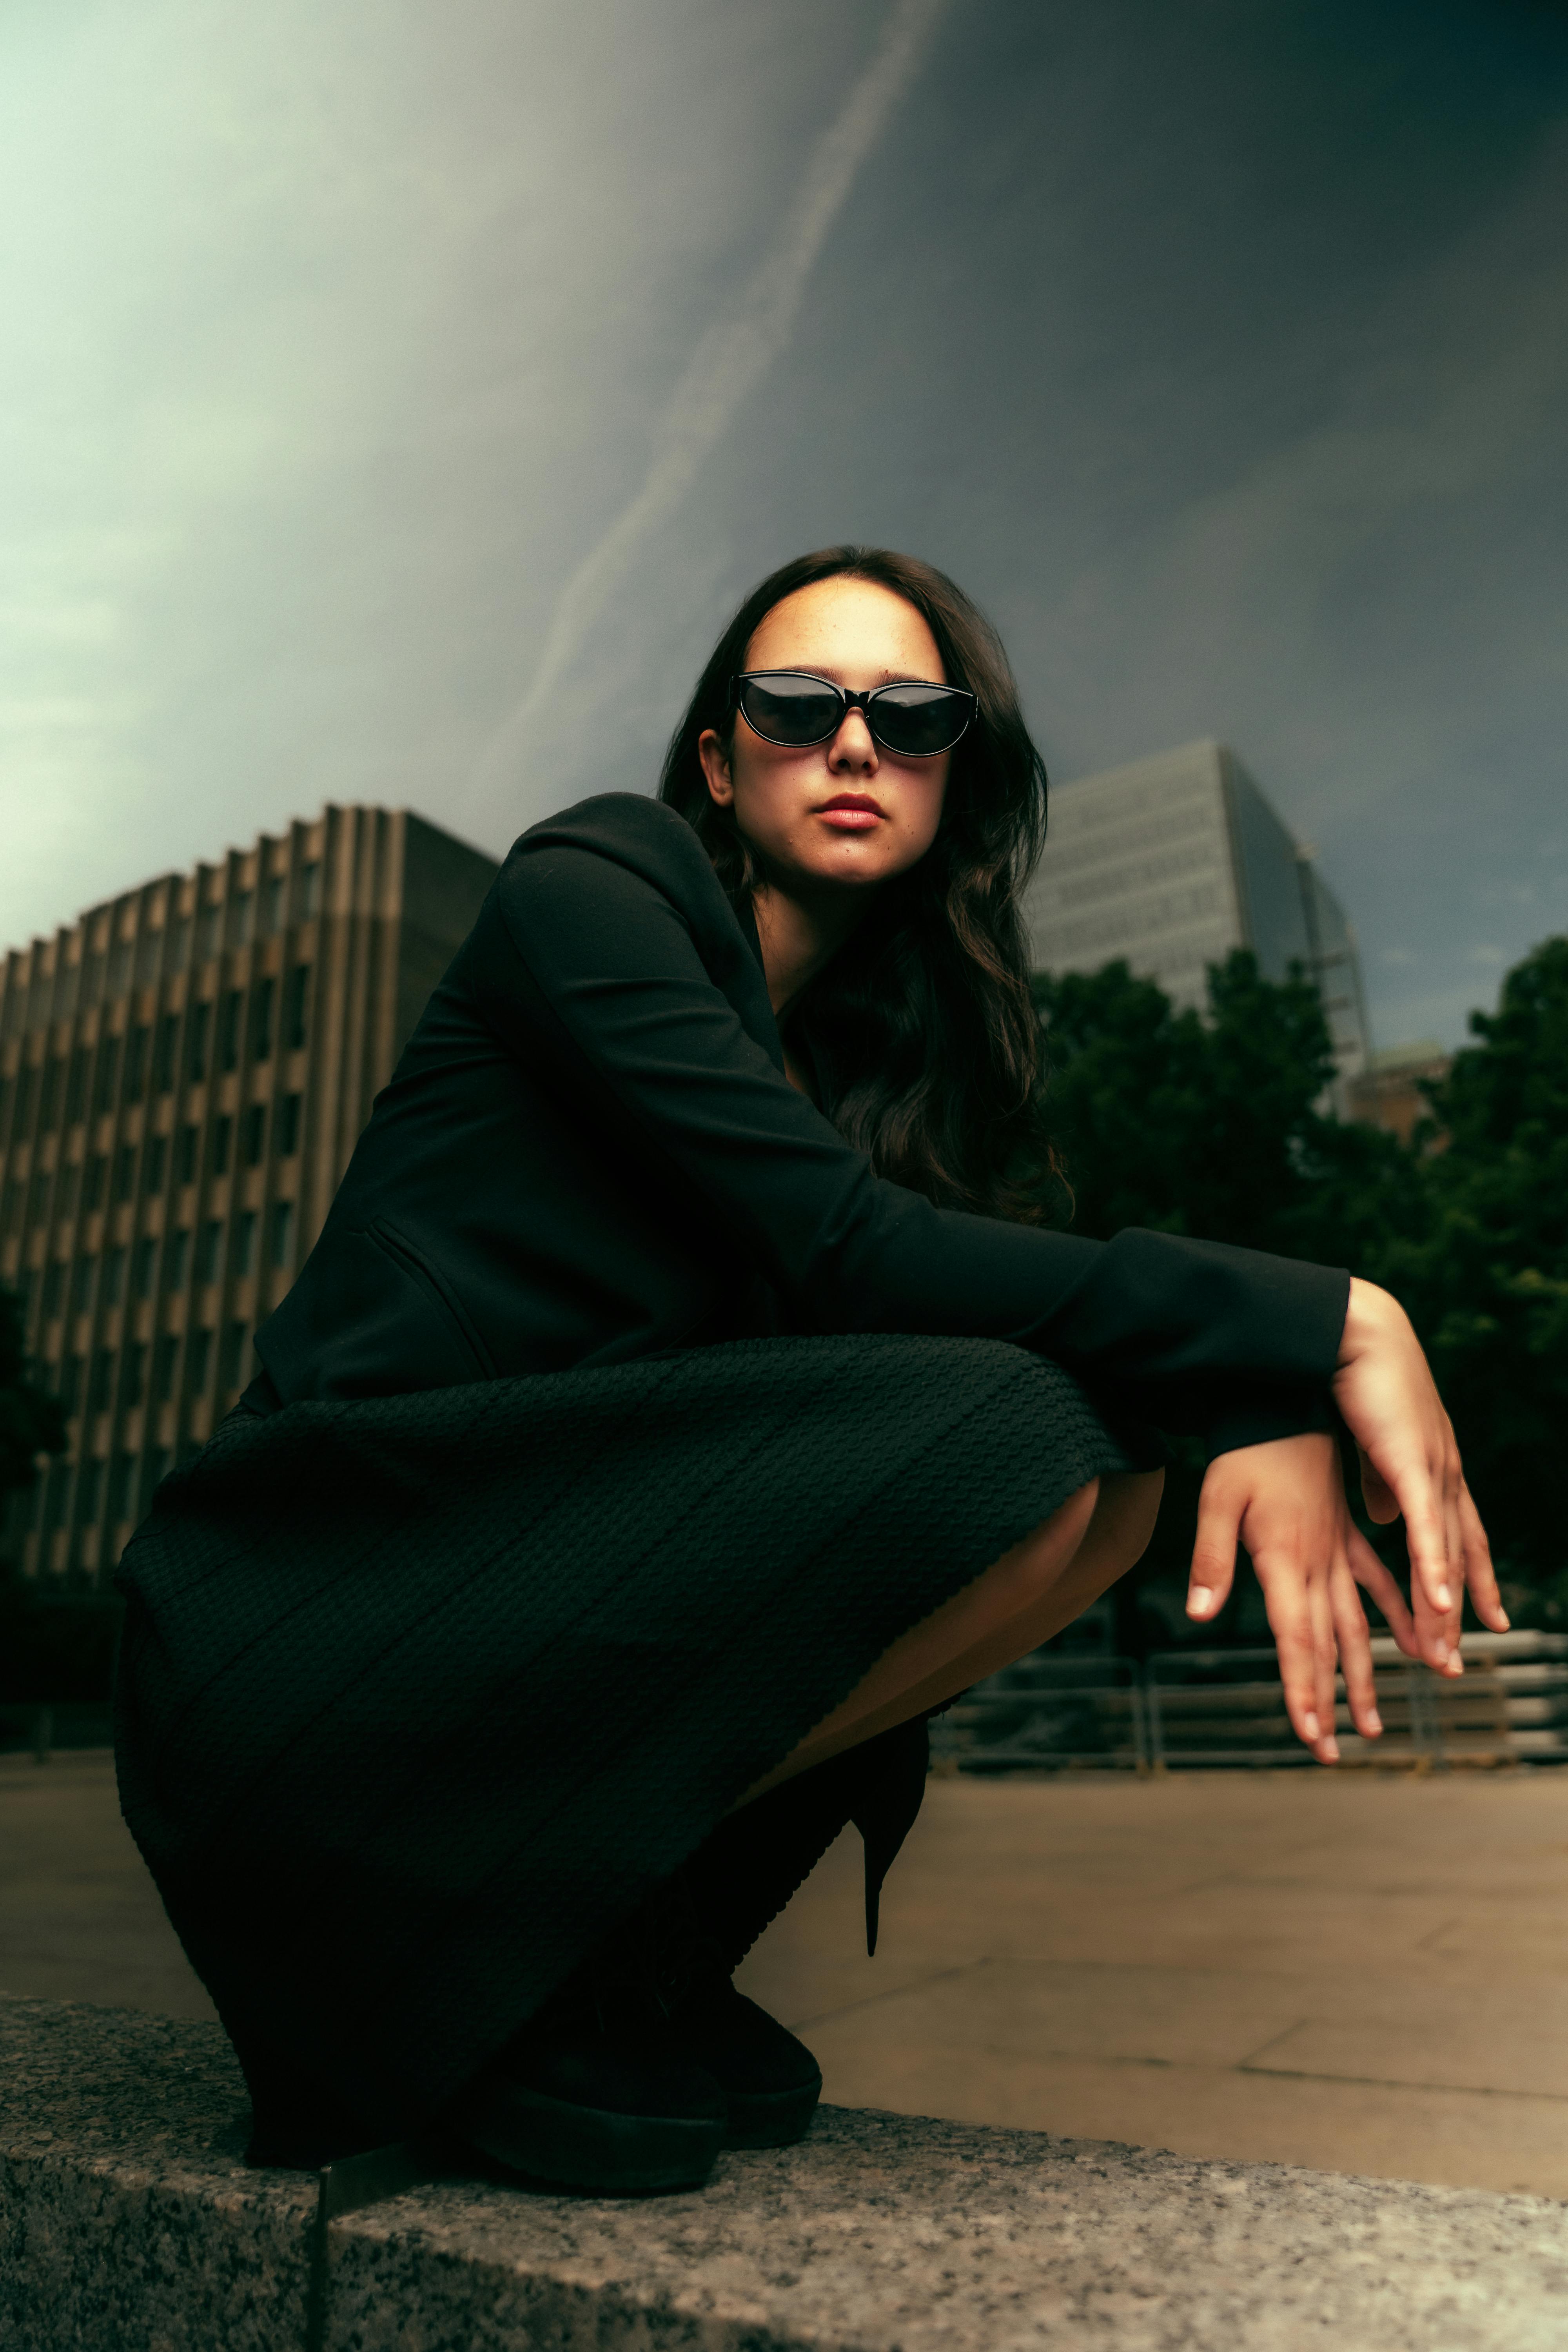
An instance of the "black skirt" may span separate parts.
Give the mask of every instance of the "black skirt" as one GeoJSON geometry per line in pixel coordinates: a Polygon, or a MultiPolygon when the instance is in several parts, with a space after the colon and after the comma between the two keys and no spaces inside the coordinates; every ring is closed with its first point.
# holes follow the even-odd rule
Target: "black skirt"
{"type": "Polygon", "coordinates": [[[608,1928],[697,1847],[734,1802],[847,1695],[882,1652],[1092,1477],[1161,1458],[1143,1435],[1113,1428],[1075,1381],[1053,1364],[995,1340],[853,1336],[742,1341],[595,1370],[230,1415],[193,1465],[165,1482],[116,1580],[129,1601],[116,1685],[116,1744],[122,1808],[188,1953],[241,2054],[279,2051],[378,2138],[421,2129],[608,1928]]]}

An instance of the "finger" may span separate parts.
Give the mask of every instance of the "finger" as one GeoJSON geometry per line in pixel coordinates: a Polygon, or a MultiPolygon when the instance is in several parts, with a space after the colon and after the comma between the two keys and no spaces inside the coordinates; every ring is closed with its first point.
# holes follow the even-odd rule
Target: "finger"
{"type": "MultiPolygon", "coordinates": [[[[1302,1743],[1316,1751],[1325,1737],[1325,1721],[1319,1710],[1315,1642],[1307,1580],[1296,1563],[1256,1556],[1253,1565],[1265,1596],[1267,1612],[1279,1662],[1282,1693],[1290,1725],[1302,1743]]],[[[1331,1716],[1326,1727],[1331,1734],[1331,1716]]]]}
{"type": "Polygon", "coordinates": [[[1186,1610],[1188,1616],[1201,1622],[1215,1617],[1228,1597],[1234,1581],[1242,1504],[1240,1495],[1224,1479],[1211,1475],[1206,1475],[1201,1491],[1195,1539],[1190,1573],[1186,1610]]]}
{"type": "Polygon", "coordinates": [[[1419,1658],[1435,1671],[1454,1677],[1464,1671],[1458,1649],[1458,1612],[1453,1607],[1436,1610],[1424,1583],[1413,1573],[1411,1579],[1411,1601],[1419,1658]]]}
{"type": "Polygon", "coordinates": [[[1380,1736],[1383,1727],[1377,1706],[1370,1632],[1347,1553],[1336,1565],[1330,1581],[1330,1593],[1340,1659],[1351,1715],[1360,1735],[1370,1739],[1380,1736]]]}
{"type": "Polygon", "coordinates": [[[1486,1532],[1467,1485],[1461,1480],[1458,1506],[1458,1517],[1463,1548],[1465,1581],[1478,1617],[1495,1633],[1510,1631],[1510,1620],[1500,1598],[1486,1532]]]}
{"type": "Polygon", "coordinates": [[[1422,1654],[1415,1621],[1397,1581],[1359,1530],[1352,1526],[1346,1538],[1347,1559],[1353,1578],[1373,1599],[1401,1652],[1418,1662],[1422,1654]]]}
{"type": "Polygon", "coordinates": [[[1390,1524],[1399,1516],[1399,1505],[1393,1490],[1366,1453],[1358,1446],[1363,1497],[1368,1515],[1375,1524],[1390,1524]]]}
{"type": "Polygon", "coordinates": [[[1324,1763],[1337,1761],[1340,1754],[1336,1734],[1336,1653],[1335,1630],[1328,1576],[1320,1566],[1310,1576],[1308,1591],[1312,1621],[1314,1660],[1314,1680],[1318,1714],[1322,1734],[1316,1748],[1319,1759],[1324,1763]]]}
{"type": "Polygon", "coordinates": [[[1394,1494],[1405,1523],[1414,1603],[1419,1587],[1435,1616],[1442,1616],[1452,1608],[1454,1597],[1449,1577],[1447,1534],[1438,1480],[1424,1454],[1413,1454],[1383,1465],[1384,1475],[1394,1494]]]}

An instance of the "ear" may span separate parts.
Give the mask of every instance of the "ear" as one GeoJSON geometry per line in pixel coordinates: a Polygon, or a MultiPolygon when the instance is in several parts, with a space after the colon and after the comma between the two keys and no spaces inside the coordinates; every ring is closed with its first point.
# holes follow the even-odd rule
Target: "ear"
{"type": "Polygon", "coordinates": [[[730,762],[717,731],[709,728],[699,738],[698,751],[711,800],[717,806],[727,807],[732,805],[734,795],[730,762]]]}

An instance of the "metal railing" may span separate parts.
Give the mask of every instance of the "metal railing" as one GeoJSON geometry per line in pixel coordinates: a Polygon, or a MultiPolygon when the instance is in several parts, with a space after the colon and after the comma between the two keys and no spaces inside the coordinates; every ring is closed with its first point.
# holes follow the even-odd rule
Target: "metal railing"
{"type": "MultiPolygon", "coordinates": [[[[1085,1768],[1160,1773],[1179,1769],[1272,1769],[1312,1762],[1289,1727],[1272,1648],[1160,1652],[1142,1664],[1120,1657],[1038,1652],[975,1686],[931,1727],[937,1769],[986,1776],[1085,1768]]],[[[1342,1682],[1337,1685],[1336,1728],[1344,1765],[1427,1770],[1568,1760],[1568,1636],[1522,1633],[1466,1636],[1467,1673],[1456,1682],[1405,1659],[1386,1636],[1373,1642],[1374,1682],[1384,1736],[1365,1742],[1353,1731],[1342,1682]]]]}

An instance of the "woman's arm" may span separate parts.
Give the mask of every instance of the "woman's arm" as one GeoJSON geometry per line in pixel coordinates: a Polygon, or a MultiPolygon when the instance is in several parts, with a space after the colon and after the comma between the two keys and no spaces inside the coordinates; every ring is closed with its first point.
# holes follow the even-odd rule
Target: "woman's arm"
{"type": "Polygon", "coordinates": [[[1484,1531],[1466,1484],[1453,1430],[1414,1331],[1398,1302],[1373,1285],[1352,1280],[1333,1389],[1341,1413],[1359,1449],[1365,1507],[1378,1524],[1404,1517],[1411,1566],[1413,1612],[1350,1516],[1334,1439],[1309,1434],[1222,1454],[1212,1463],[1204,1483],[1187,1607],[1194,1619],[1212,1618],[1229,1592],[1238,1541],[1247,1550],[1263,1590],[1279,1652],[1287,1707],[1297,1734],[1326,1762],[1339,1754],[1332,1732],[1336,1652],[1356,1728],[1368,1738],[1379,1733],[1368,1633],[1357,1584],[1372,1593],[1403,1651],[1453,1677],[1463,1672],[1458,1648],[1465,1591],[1483,1623],[1499,1633],[1508,1628],[1484,1531]]]}
{"type": "Polygon", "coordinates": [[[762,981],[696,839],[673,814],[649,803],[605,801],[523,836],[474,933],[472,968],[485,1020],[542,1081],[561,1087],[653,1197],[673,1197],[711,1219],[716,1245],[752,1265],[783,1297],[795,1328],[994,1336],[1054,1357],[1152,1421],[1200,1433],[1212,1452],[1333,1423],[1329,1392],[1349,1282],[1342,1272],[1183,1238],[1131,1231],[1107,1244],[936,1208],[914,1192],[883,1180],[785,1078],[762,981]],[[760,1013],[752,1012],[736,965],[751,965],[760,1013]]]}

